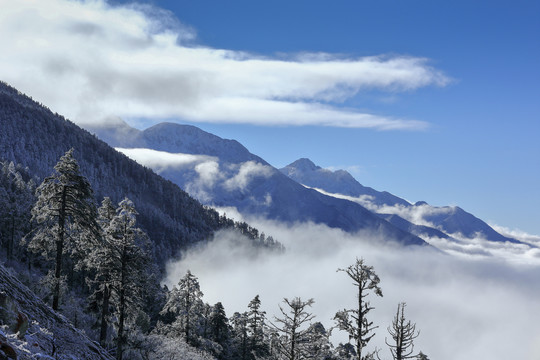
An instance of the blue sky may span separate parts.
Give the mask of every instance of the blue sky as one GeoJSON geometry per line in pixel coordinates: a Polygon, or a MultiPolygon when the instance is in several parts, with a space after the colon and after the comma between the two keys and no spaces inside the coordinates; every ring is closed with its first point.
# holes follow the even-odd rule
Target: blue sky
{"type": "Polygon", "coordinates": [[[198,42],[211,47],[253,52],[268,55],[299,52],[326,52],[362,56],[397,54],[429,58],[431,64],[454,80],[444,88],[430,87],[403,93],[361,93],[348,101],[351,105],[381,114],[423,120],[430,124],[425,131],[381,131],[320,127],[272,127],[198,124],[204,129],[224,137],[237,139],[252,151],[279,168],[300,157],[308,157],[322,167],[348,167],[362,184],[382,190],[387,190],[413,201],[426,200],[435,205],[455,204],[497,224],[540,233],[540,72],[540,4],[533,1],[414,1],[280,1],[264,2],[242,1],[155,1],[157,5],[174,11],[180,20],[196,30],[198,42]]]}
{"type": "Polygon", "coordinates": [[[118,115],[139,128],[165,120],[192,124],[222,137],[235,139],[278,168],[306,156],[322,167],[347,168],[364,185],[391,192],[412,201],[424,200],[434,205],[458,205],[481,218],[504,226],[540,234],[540,145],[538,140],[540,132],[540,41],[540,3],[532,1],[312,1],[153,1],[134,7],[127,2],[44,0],[36,3],[1,1],[0,38],[5,50],[0,56],[0,77],[78,123],[104,121],[118,115]],[[314,88],[310,88],[310,72],[314,72],[314,88]],[[375,68],[381,71],[374,79],[369,76],[375,68]]]}

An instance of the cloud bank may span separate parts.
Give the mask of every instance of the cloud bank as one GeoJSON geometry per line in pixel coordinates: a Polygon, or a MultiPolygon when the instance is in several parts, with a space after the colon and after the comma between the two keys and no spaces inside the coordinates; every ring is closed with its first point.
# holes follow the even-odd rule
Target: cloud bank
{"type": "Polygon", "coordinates": [[[365,90],[387,91],[391,93],[414,90],[426,86],[444,86],[451,80],[440,71],[430,66],[426,58],[393,56],[349,57],[326,54],[308,54],[268,57],[242,52],[198,46],[193,29],[185,27],[168,11],[145,5],[111,5],[103,0],[66,1],[62,0],[18,1],[0,0],[0,41],[2,48],[0,55],[0,78],[78,123],[95,123],[109,117],[162,119],[179,118],[190,121],[198,121],[276,125],[315,125],[372,128],[381,130],[404,129],[423,129],[428,125],[421,121],[374,115],[340,107],[340,103],[365,90]]]}
{"type": "MultiPolygon", "coordinates": [[[[174,285],[188,268],[200,279],[205,301],[212,303],[222,301],[229,316],[236,311],[243,312],[252,298],[259,293],[265,311],[271,316],[278,313],[278,305],[284,297],[314,298],[315,321],[321,321],[327,328],[333,325],[332,318],[336,311],[354,306],[356,300],[354,289],[345,275],[335,271],[353,263],[356,257],[363,257],[368,265],[373,265],[380,278],[384,297],[369,299],[375,308],[369,316],[379,328],[369,348],[380,347],[385,359],[389,356],[384,340],[398,302],[407,301],[407,317],[414,322],[421,331],[420,336],[415,342],[415,350],[422,351],[434,359],[453,360],[508,358],[535,360],[540,356],[540,331],[535,321],[540,315],[537,299],[540,295],[540,265],[520,265],[493,258],[460,258],[441,254],[425,248],[403,247],[389,244],[367,233],[353,235],[321,225],[299,224],[292,226],[261,220],[249,219],[250,223],[285,244],[287,250],[285,254],[258,254],[235,235],[227,232],[220,233],[206,246],[192,251],[179,261],[169,264],[166,284],[174,285]]],[[[347,341],[345,335],[336,331],[333,336],[334,343],[347,341]]],[[[229,208],[227,215],[233,215],[229,208]]]]}

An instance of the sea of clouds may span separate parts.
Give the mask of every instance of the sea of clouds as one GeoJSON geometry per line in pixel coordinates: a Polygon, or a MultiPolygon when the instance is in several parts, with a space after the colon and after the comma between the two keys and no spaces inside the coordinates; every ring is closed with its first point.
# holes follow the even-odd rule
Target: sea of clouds
{"type": "MultiPolygon", "coordinates": [[[[534,360],[540,358],[540,330],[536,321],[540,316],[540,263],[509,261],[507,257],[494,255],[462,256],[449,255],[429,247],[404,247],[368,233],[349,234],[337,229],[309,223],[286,225],[266,220],[249,218],[249,223],[283,243],[287,249],[284,254],[259,252],[252,248],[248,241],[231,232],[220,232],[208,243],[187,253],[180,259],[169,264],[165,283],[173,287],[189,268],[199,279],[205,300],[211,304],[222,301],[229,316],[234,312],[246,312],[249,301],[258,293],[270,319],[279,312],[278,306],[284,297],[314,298],[313,314],[327,329],[334,325],[332,318],[337,310],[354,307],[356,301],[355,292],[350,280],[344,273],[335,271],[354,263],[356,258],[363,258],[368,265],[372,265],[380,277],[384,298],[371,296],[370,300],[375,309],[368,315],[379,328],[369,348],[382,348],[381,355],[390,356],[384,342],[398,303],[407,302],[406,316],[416,324],[421,333],[415,343],[415,349],[439,360],[501,359],[515,359],[534,360]]],[[[335,330],[332,337],[334,344],[347,341],[346,335],[335,330]]],[[[222,210],[229,216],[242,217],[231,208],[222,210]]]]}

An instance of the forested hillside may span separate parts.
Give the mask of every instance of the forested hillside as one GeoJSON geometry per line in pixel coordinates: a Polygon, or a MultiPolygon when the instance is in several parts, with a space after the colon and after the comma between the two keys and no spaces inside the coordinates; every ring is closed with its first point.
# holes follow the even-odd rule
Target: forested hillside
{"type": "Polygon", "coordinates": [[[133,201],[139,213],[139,222],[155,245],[155,252],[160,267],[168,259],[177,255],[181,249],[187,248],[192,244],[209,238],[216,230],[223,228],[240,228],[243,233],[254,239],[259,237],[258,231],[245,224],[236,224],[231,220],[221,216],[214,210],[204,207],[176,185],[157,175],[151,170],[136,163],[68,120],[44,107],[5,83],[0,83],[0,160],[17,164],[27,169],[30,175],[37,177],[37,183],[47,176],[62,155],[72,147],[83,175],[87,177],[93,188],[97,202],[107,195],[115,204],[126,196],[133,201]]]}

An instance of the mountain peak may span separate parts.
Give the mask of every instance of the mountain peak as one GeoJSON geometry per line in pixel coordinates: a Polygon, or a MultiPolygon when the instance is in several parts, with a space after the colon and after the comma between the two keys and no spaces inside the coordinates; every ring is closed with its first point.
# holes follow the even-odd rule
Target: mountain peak
{"type": "Polygon", "coordinates": [[[295,168],[299,170],[306,171],[315,171],[321,169],[321,168],[313,163],[310,159],[306,158],[300,158],[287,166],[287,168],[295,168]]]}

